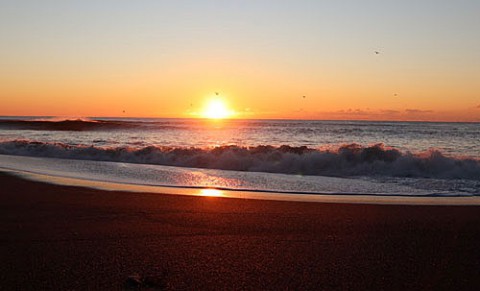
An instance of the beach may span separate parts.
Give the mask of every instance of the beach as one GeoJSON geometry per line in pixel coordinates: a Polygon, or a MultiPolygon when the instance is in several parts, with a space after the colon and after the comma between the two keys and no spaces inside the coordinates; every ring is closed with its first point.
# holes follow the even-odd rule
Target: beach
{"type": "Polygon", "coordinates": [[[397,290],[406,289],[455,289],[474,290],[480,288],[480,206],[371,205],[367,204],[287,202],[210,197],[199,197],[97,190],[79,187],[61,186],[25,180],[6,173],[0,173],[0,221],[1,239],[0,290],[120,290],[127,289],[152,290],[264,289],[268,290],[383,289],[397,290]]]}
{"type": "Polygon", "coordinates": [[[34,290],[480,290],[480,114],[479,81],[480,39],[478,35],[480,1],[443,1],[435,5],[425,1],[163,1],[106,1],[0,1],[1,76],[0,101],[0,291],[34,290]]]}

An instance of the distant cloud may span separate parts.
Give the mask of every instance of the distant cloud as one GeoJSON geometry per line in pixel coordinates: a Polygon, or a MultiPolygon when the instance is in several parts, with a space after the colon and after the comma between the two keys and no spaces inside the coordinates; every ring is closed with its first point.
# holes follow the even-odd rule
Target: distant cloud
{"type": "Polygon", "coordinates": [[[350,108],[335,111],[327,112],[317,112],[311,116],[315,118],[326,119],[341,119],[346,120],[350,119],[361,120],[396,120],[400,121],[409,120],[415,120],[419,121],[424,120],[434,120],[435,114],[439,113],[432,110],[425,110],[412,108],[404,109],[391,109],[387,108],[383,109],[357,108],[350,108]]]}
{"type": "Polygon", "coordinates": [[[405,112],[408,114],[418,114],[433,113],[433,111],[431,110],[427,110],[411,109],[405,109],[405,112]]]}
{"type": "Polygon", "coordinates": [[[333,111],[327,111],[309,112],[308,118],[317,119],[346,120],[381,120],[404,121],[479,121],[478,113],[480,110],[480,103],[462,111],[441,111],[424,109],[410,108],[404,108],[400,109],[396,108],[384,108],[380,109],[362,108],[349,108],[333,111]]]}
{"type": "Polygon", "coordinates": [[[383,114],[393,115],[400,114],[401,112],[397,110],[381,110],[380,112],[383,114]]]}
{"type": "Polygon", "coordinates": [[[355,109],[350,109],[346,110],[341,110],[337,111],[337,113],[344,114],[354,115],[358,116],[359,115],[363,116],[364,115],[370,115],[373,113],[369,110],[355,109]]]}
{"type": "Polygon", "coordinates": [[[359,109],[350,109],[346,110],[342,110],[336,111],[336,113],[343,114],[347,114],[357,116],[376,116],[399,115],[412,115],[425,114],[434,113],[434,111],[430,110],[410,109],[406,109],[403,111],[396,110],[390,109],[379,110],[375,110],[365,109],[367,110],[359,109]]]}

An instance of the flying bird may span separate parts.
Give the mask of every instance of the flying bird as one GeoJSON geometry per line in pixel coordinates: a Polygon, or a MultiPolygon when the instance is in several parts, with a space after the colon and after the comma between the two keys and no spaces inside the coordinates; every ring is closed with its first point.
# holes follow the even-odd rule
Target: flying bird
{"type": "Polygon", "coordinates": [[[220,94],[217,92],[214,93],[218,96],[220,94]]]}
{"type": "Polygon", "coordinates": [[[374,53],[378,55],[379,54],[381,53],[378,51],[374,51],[374,53]]]}

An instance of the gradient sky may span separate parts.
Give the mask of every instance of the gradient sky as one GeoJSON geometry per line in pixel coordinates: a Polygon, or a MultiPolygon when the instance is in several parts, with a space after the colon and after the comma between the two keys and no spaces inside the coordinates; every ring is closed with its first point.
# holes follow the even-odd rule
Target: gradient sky
{"type": "Polygon", "coordinates": [[[0,115],[187,117],[197,117],[208,99],[218,90],[238,118],[372,119],[383,120],[427,120],[480,121],[480,1],[428,1],[424,0],[410,1],[313,1],[178,1],[84,0],[80,1],[20,0],[0,2],[0,115]]]}

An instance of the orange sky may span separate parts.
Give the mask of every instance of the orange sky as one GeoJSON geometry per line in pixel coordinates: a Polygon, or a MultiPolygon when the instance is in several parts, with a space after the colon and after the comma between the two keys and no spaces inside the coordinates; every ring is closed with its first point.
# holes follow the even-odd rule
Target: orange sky
{"type": "Polygon", "coordinates": [[[0,115],[180,117],[199,117],[208,99],[218,92],[238,118],[352,119],[458,121],[480,121],[480,41],[476,32],[480,24],[475,12],[480,4],[440,4],[433,6],[411,2],[388,4],[381,1],[368,1],[361,5],[351,0],[349,5],[317,3],[313,0],[280,5],[274,1],[257,2],[246,1],[239,5],[205,1],[203,5],[192,3],[173,4],[161,1],[146,1],[139,5],[122,0],[111,6],[90,1],[75,4],[26,1],[30,4],[0,3],[0,34],[2,38],[0,76],[0,115]]]}

